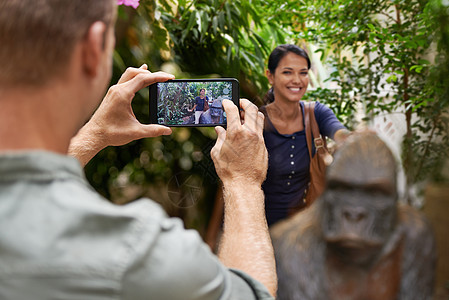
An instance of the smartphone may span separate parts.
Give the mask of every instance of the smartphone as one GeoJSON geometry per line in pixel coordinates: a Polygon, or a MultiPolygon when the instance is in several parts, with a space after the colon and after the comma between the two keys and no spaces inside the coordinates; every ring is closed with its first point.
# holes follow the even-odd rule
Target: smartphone
{"type": "Polygon", "coordinates": [[[225,99],[232,100],[238,107],[239,99],[239,84],[237,79],[231,78],[215,78],[213,79],[188,79],[172,80],[165,82],[153,84],[149,86],[150,103],[150,122],[154,124],[160,124],[173,127],[183,127],[222,126],[226,126],[226,114],[221,103],[225,99]]]}

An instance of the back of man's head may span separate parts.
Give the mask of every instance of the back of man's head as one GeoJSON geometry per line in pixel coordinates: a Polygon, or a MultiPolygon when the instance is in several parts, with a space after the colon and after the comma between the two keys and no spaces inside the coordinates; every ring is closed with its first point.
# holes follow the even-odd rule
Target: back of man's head
{"type": "Polygon", "coordinates": [[[61,76],[71,55],[76,42],[84,37],[90,25],[97,21],[102,21],[108,26],[112,26],[114,17],[115,5],[116,0],[8,0],[0,2],[0,65],[3,69],[0,73],[0,86],[29,85],[39,85],[47,83],[51,79],[61,76]]]}

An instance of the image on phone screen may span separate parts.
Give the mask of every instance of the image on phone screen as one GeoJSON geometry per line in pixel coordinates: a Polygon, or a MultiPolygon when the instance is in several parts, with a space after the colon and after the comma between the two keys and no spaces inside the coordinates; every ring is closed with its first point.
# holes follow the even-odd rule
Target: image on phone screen
{"type": "Polygon", "coordinates": [[[226,114],[223,109],[222,102],[225,98],[238,104],[239,91],[238,82],[236,79],[197,79],[193,80],[171,80],[166,82],[154,84],[150,86],[150,116],[151,122],[168,126],[207,126],[226,125],[226,114]]]}

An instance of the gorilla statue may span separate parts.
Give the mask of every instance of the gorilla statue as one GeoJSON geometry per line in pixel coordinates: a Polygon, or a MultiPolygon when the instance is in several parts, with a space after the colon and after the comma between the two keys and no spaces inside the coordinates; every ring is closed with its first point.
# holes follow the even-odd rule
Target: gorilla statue
{"type": "Polygon", "coordinates": [[[315,300],[325,299],[383,299],[431,299],[433,294],[436,258],[435,239],[428,221],[418,212],[409,206],[399,204],[396,183],[396,162],[391,152],[384,142],[374,133],[365,132],[353,134],[335,154],[333,165],[328,167],[326,175],[326,188],[320,198],[307,209],[273,226],[271,232],[276,259],[278,278],[278,300],[307,299],[315,300]]]}

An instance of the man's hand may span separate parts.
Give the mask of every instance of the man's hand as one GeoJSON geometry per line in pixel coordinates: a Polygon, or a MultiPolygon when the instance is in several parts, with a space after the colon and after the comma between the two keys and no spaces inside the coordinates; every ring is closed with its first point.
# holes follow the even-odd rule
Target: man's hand
{"type": "Polygon", "coordinates": [[[216,131],[218,135],[216,143],[211,152],[211,156],[214,162],[217,173],[225,185],[239,183],[244,185],[249,184],[260,186],[265,179],[268,161],[268,156],[263,137],[264,115],[258,111],[257,107],[249,101],[245,99],[240,99],[240,104],[244,112],[244,118],[242,123],[240,120],[240,116],[238,107],[228,100],[223,100],[222,104],[227,114],[227,130],[221,127],[216,127],[216,131]]]}
{"type": "Polygon", "coordinates": [[[163,82],[174,78],[174,76],[163,72],[150,73],[147,69],[147,65],[137,68],[128,68],[123,74],[117,84],[111,87],[97,110],[89,121],[78,133],[71,141],[69,149],[69,154],[78,158],[83,166],[95,155],[101,150],[108,146],[118,146],[126,144],[137,139],[171,134],[171,128],[154,124],[149,125],[141,124],[136,118],[132,110],[131,104],[136,92],[155,82],[163,82]]]}
{"type": "Polygon", "coordinates": [[[219,248],[219,258],[226,267],[240,269],[261,282],[273,296],[276,294],[277,284],[275,263],[272,245],[269,235],[265,216],[264,201],[264,196],[261,186],[266,176],[268,157],[263,137],[264,115],[258,111],[256,106],[246,99],[240,99],[240,105],[244,112],[243,122],[241,121],[238,107],[228,100],[224,100],[222,104],[227,114],[227,131],[221,127],[215,127],[218,135],[217,141],[211,152],[217,172],[223,183],[224,191],[223,195],[225,206],[223,231],[219,248]]]}

